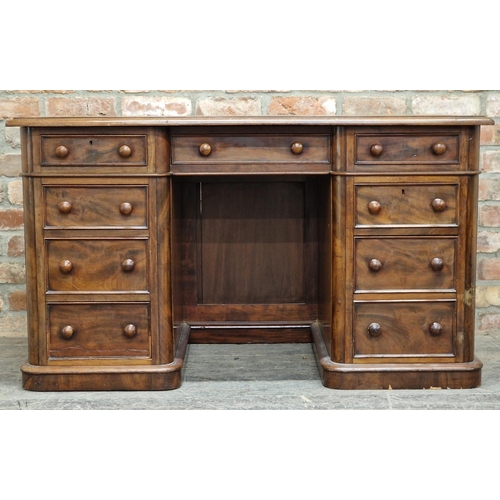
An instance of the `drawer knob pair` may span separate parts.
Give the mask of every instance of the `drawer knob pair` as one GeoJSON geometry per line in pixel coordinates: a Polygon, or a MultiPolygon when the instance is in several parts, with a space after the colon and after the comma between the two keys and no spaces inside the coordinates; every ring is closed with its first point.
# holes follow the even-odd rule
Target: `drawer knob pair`
{"type": "MultiPolygon", "coordinates": [[[[210,144],[206,143],[202,143],[199,147],[199,151],[202,156],[208,156],[212,153],[212,148],[210,144]]],[[[292,153],[297,154],[301,154],[303,150],[303,145],[299,142],[295,142],[291,145],[291,149],[292,153]]]]}
{"type": "MultiPolygon", "coordinates": [[[[368,327],[368,331],[371,337],[377,337],[381,335],[382,331],[380,323],[372,322],[368,327]]],[[[438,322],[434,322],[429,325],[429,331],[432,336],[438,336],[442,334],[443,328],[438,322]]]]}
{"type": "MultiPolygon", "coordinates": [[[[437,257],[432,259],[430,263],[431,268],[435,271],[441,271],[444,267],[444,261],[440,258],[437,257]]],[[[378,272],[382,267],[382,263],[377,259],[371,259],[369,263],[369,267],[371,271],[378,272]]]]}
{"type": "MultiPolygon", "coordinates": [[[[437,155],[441,155],[445,153],[447,149],[446,145],[443,143],[439,142],[432,145],[432,149],[433,153],[437,155]]],[[[375,144],[370,147],[370,151],[371,155],[376,157],[380,156],[383,152],[384,148],[381,144],[375,144]]]]}
{"type": "MultiPolygon", "coordinates": [[[[136,326],[132,324],[127,324],[123,329],[123,334],[128,338],[132,338],[137,335],[137,330],[136,326]]],[[[66,339],[70,339],[73,337],[74,333],[74,328],[69,325],[65,325],[61,330],[61,336],[66,339]]]]}
{"type": "MultiPolygon", "coordinates": [[[[61,214],[66,214],[70,213],[72,209],[72,205],[71,202],[67,201],[63,201],[58,204],[58,209],[61,214]]],[[[125,202],[120,205],[119,210],[121,214],[125,215],[129,215],[133,212],[133,208],[132,204],[125,202]]]]}
{"type": "MultiPolygon", "coordinates": [[[[65,274],[69,274],[72,271],[73,267],[73,263],[69,260],[65,259],[60,262],[59,268],[61,272],[65,274]]],[[[134,269],[135,265],[135,262],[131,259],[125,259],[121,264],[122,270],[125,272],[130,272],[134,269]]]]}

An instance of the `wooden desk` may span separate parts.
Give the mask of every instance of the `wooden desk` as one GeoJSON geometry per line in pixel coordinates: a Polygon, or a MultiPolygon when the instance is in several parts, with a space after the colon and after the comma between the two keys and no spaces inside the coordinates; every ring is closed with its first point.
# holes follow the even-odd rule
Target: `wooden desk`
{"type": "Polygon", "coordinates": [[[468,388],[480,385],[482,363],[474,357],[474,304],[479,126],[493,122],[485,117],[404,117],[86,118],[36,118],[8,120],[7,125],[21,127],[23,167],[28,298],[29,360],[22,368],[24,388],[31,390],[163,390],[179,388],[187,343],[247,343],[314,342],[321,379],[325,387],[341,389],[414,388],[468,388]]]}

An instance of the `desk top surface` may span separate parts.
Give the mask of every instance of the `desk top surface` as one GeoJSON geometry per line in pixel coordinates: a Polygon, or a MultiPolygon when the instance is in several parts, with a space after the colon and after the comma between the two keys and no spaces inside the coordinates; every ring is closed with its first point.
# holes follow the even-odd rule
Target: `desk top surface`
{"type": "Polygon", "coordinates": [[[307,125],[318,126],[412,126],[419,125],[424,126],[491,125],[495,123],[493,119],[483,116],[442,116],[420,115],[407,115],[403,116],[272,116],[188,117],[20,117],[7,120],[6,125],[13,127],[75,127],[148,126],[164,127],[185,126],[268,126],[303,126],[307,125]]]}

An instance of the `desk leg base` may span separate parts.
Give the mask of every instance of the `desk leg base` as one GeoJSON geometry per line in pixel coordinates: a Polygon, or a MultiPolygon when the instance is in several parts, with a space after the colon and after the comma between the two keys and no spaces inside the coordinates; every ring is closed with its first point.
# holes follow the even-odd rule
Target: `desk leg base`
{"type": "Polygon", "coordinates": [[[380,364],[346,364],[333,362],[329,356],[318,324],[313,324],[311,328],[314,344],[314,350],[322,382],[325,387],[333,389],[353,390],[408,389],[429,389],[433,388],[452,389],[467,389],[481,386],[481,376],[482,362],[476,358],[472,361],[467,363],[420,363],[398,364],[394,363],[380,364]]]}
{"type": "Polygon", "coordinates": [[[59,365],[37,366],[27,363],[21,366],[23,386],[26,390],[37,391],[154,391],[172,390],[178,388],[182,385],[184,363],[188,346],[190,329],[186,324],[181,330],[175,358],[172,363],[159,365],[76,366],[63,366],[59,365]]]}

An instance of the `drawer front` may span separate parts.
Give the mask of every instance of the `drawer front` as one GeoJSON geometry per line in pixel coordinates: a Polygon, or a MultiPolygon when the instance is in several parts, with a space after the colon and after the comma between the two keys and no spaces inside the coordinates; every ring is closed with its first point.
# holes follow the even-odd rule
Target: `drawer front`
{"type": "Polygon", "coordinates": [[[147,135],[102,135],[98,134],[92,135],[88,134],[78,135],[69,134],[55,135],[41,135],[41,166],[67,166],[71,165],[80,166],[147,166],[147,135]]]}
{"type": "Polygon", "coordinates": [[[147,265],[148,241],[144,239],[121,239],[117,240],[79,239],[62,240],[55,239],[46,241],[48,265],[48,291],[78,292],[147,291],[147,265]]]}
{"type": "Polygon", "coordinates": [[[113,304],[102,303],[88,304],[72,304],[48,305],[49,358],[124,357],[134,357],[151,358],[151,353],[150,343],[149,304],[137,304],[133,303],[113,304]]]}
{"type": "Polygon", "coordinates": [[[359,185],[355,185],[356,220],[356,226],[403,225],[410,225],[457,226],[459,217],[457,213],[459,184],[403,184],[383,185],[379,184],[365,185],[359,185]]]}
{"type": "Polygon", "coordinates": [[[147,186],[133,187],[105,186],[87,186],[83,187],[65,186],[44,186],[45,222],[45,227],[76,228],[89,228],[108,227],[147,228],[147,186]]]}
{"type": "Polygon", "coordinates": [[[400,357],[453,356],[453,335],[455,320],[455,301],[431,302],[409,302],[361,302],[355,303],[354,323],[353,327],[354,345],[354,358],[360,358],[367,357],[384,358],[387,362],[391,362],[391,357],[400,357]]]}
{"type": "Polygon", "coordinates": [[[413,290],[452,291],[456,288],[455,273],[456,238],[355,238],[355,276],[356,290],[413,290]]]}
{"type": "Polygon", "coordinates": [[[210,135],[172,135],[172,172],[184,172],[183,166],[220,165],[239,165],[244,170],[257,165],[262,170],[267,170],[266,165],[286,164],[304,164],[303,168],[307,171],[307,165],[316,164],[323,165],[324,171],[329,171],[331,163],[330,135],[281,135],[277,134],[263,135],[236,135],[226,134],[210,135]]]}
{"type": "Polygon", "coordinates": [[[413,135],[403,134],[360,134],[355,135],[355,165],[387,163],[385,164],[433,164],[446,163],[459,164],[459,133],[442,135],[438,134],[430,135],[417,134],[413,135]]]}

